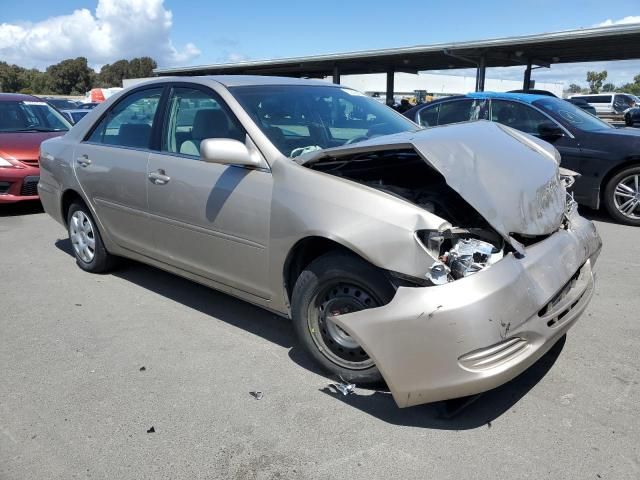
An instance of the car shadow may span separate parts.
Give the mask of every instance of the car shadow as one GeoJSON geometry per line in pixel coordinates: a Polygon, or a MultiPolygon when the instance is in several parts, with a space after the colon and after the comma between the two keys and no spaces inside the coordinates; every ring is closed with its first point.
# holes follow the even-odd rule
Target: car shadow
{"type": "Polygon", "coordinates": [[[386,389],[375,390],[372,394],[366,393],[361,395],[356,392],[349,395],[343,395],[328,387],[319,390],[336,399],[390,424],[432,429],[449,430],[467,430],[482,427],[490,427],[492,422],[506,412],[513,409],[518,402],[543,378],[555,363],[565,344],[566,336],[563,336],[549,351],[527,370],[517,377],[503,385],[480,395],[416,406],[403,409],[398,408],[390,392],[386,389]]]}
{"type": "Polygon", "coordinates": [[[583,206],[579,206],[579,213],[584,217],[592,221],[596,221],[600,222],[620,225],[620,222],[612,218],[604,208],[604,207],[598,210],[596,210],[583,206]]]}
{"type": "MultiPolygon", "coordinates": [[[[564,347],[565,337],[561,338],[547,353],[526,371],[511,381],[497,388],[478,396],[399,409],[385,384],[372,387],[358,388],[355,393],[345,396],[329,386],[333,381],[298,344],[294,331],[289,320],[233,297],[156,268],[133,261],[122,260],[121,266],[111,274],[205,314],[215,318],[288,349],[290,359],[303,368],[327,378],[327,386],[318,390],[339,401],[388,423],[396,425],[448,430],[466,430],[485,426],[509,410],[541,380],[552,367],[564,347]]],[[[55,247],[73,257],[71,242],[68,238],[55,241],[55,247]]]]}
{"type": "Polygon", "coordinates": [[[9,204],[0,205],[0,217],[20,216],[24,215],[35,214],[43,213],[44,211],[41,203],[37,200],[30,200],[28,201],[23,201],[15,203],[9,204]]]}

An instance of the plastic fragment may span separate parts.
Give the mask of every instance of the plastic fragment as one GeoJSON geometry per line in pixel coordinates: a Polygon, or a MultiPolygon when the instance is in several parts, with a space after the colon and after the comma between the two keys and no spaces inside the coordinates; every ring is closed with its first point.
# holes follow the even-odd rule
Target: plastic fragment
{"type": "Polygon", "coordinates": [[[261,400],[263,397],[263,392],[261,391],[252,391],[250,392],[249,392],[251,396],[255,398],[257,400],[261,400]]]}
{"type": "Polygon", "coordinates": [[[355,389],[355,384],[344,383],[342,382],[336,382],[338,383],[331,384],[334,388],[344,396],[354,393],[355,389]]]}
{"type": "Polygon", "coordinates": [[[144,366],[143,366],[139,368],[139,371],[146,371],[146,367],[144,366]]]}
{"type": "Polygon", "coordinates": [[[145,432],[150,433],[155,433],[155,429],[154,426],[152,426],[145,432]]]}

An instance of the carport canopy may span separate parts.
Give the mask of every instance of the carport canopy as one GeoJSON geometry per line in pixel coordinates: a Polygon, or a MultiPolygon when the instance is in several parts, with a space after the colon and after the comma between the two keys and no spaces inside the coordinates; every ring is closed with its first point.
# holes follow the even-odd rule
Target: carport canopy
{"type": "Polygon", "coordinates": [[[530,88],[531,71],[534,66],[549,68],[552,64],[635,59],[640,58],[640,24],[630,24],[494,39],[352,52],[277,59],[171,68],[156,68],[153,73],[160,76],[189,75],[233,74],[271,75],[315,78],[332,77],[335,84],[340,82],[340,75],[376,73],[387,73],[387,103],[393,102],[394,72],[417,73],[421,71],[476,67],[476,91],[484,90],[485,72],[487,67],[526,66],[522,87],[526,90],[530,88]]]}

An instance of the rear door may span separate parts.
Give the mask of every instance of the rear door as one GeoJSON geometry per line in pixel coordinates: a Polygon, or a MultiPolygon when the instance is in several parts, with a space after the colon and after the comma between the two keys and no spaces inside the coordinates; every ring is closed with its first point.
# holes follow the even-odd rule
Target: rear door
{"type": "Polygon", "coordinates": [[[272,185],[271,172],[265,169],[255,169],[239,166],[208,163],[200,160],[199,143],[206,138],[228,138],[244,142],[249,141],[243,127],[218,95],[206,86],[181,84],[172,88],[167,103],[165,117],[158,152],[153,152],[149,158],[147,183],[149,207],[156,250],[154,256],[169,264],[226,285],[268,299],[267,278],[267,263],[272,185]]]}
{"type": "Polygon", "coordinates": [[[152,245],[152,238],[149,226],[147,206],[147,164],[150,152],[151,131],[156,121],[159,103],[164,87],[153,87],[134,91],[121,99],[108,110],[85,140],[75,148],[74,166],[77,177],[86,196],[94,207],[100,221],[111,238],[122,247],[145,254],[152,245]]]}

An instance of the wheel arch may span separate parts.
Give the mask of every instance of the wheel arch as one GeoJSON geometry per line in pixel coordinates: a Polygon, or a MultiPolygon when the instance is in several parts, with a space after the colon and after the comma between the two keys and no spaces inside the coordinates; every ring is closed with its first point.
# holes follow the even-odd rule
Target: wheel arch
{"type": "Polygon", "coordinates": [[[331,251],[339,251],[351,254],[374,266],[374,267],[379,268],[369,260],[352,248],[334,239],[317,235],[311,235],[298,240],[289,251],[284,263],[283,270],[283,283],[287,306],[289,304],[295,283],[297,279],[304,269],[313,261],[323,255],[331,251]]]}
{"type": "Polygon", "coordinates": [[[68,214],[69,209],[73,203],[79,200],[81,202],[87,207],[87,203],[84,199],[76,190],[72,189],[68,189],[63,192],[61,197],[60,208],[62,218],[66,227],[68,214]]]}
{"type": "Polygon", "coordinates": [[[618,164],[613,167],[603,176],[600,184],[599,201],[599,205],[601,205],[604,199],[604,196],[607,185],[612,178],[621,171],[627,168],[636,166],[640,166],[640,156],[637,155],[628,157],[622,162],[618,164]]]}

